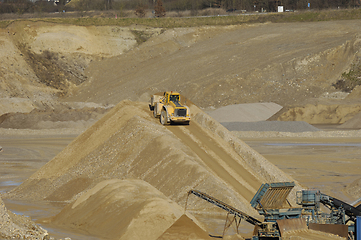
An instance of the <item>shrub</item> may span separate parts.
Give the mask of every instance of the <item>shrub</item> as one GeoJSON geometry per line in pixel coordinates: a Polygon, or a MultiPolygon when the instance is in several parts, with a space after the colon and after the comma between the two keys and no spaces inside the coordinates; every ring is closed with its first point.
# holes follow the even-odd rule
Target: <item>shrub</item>
{"type": "Polygon", "coordinates": [[[164,17],[166,14],[165,7],[164,9],[162,0],[157,0],[156,4],[154,8],[156,18],[157,17],[164,17]]]}
{"type": "Polygon", "coordinates": [[[144,18],[145,16],[145,12],[147,11],[144,11],[148,8],[144,5],[138,5],[135,11],[135,15],[139,17],[140,18],[144,18]]]}

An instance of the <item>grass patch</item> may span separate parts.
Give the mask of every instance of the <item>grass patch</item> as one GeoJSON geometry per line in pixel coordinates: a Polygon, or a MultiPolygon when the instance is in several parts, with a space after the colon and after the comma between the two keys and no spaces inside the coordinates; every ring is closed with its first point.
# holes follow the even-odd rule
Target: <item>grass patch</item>
{"type": "MultiPolygon", "coordinates": [[[[361,9],[345,9],[341,10],[304,11],[279,13],[255,14],[251,14],[247,15],[243,14],[224,16],[203,16],[182,18],[178,17],[152,18],[120,18],[96,16],[87,16],[87,13],[77,13],[79,14],[69,13],[61,14],[56,18],[53,17],[55,15],[48,15],[52,17],[35,18],[29,17],[24,19],[35,21],[42,21],[61,24],[69,24],[83,26],[110,26],[108,25],[119,26],[144,25],[144,26],[164,28],[186,27],[211,26],[237,25],[247,23],[255,23],[272,22],[276,23],[297,22],[311,22],[337,20],[346,20],[361,19],[361,9]],[[83,17],[74,17],[81,15],[83,17]]],[[[13,21],[19,21],[17,20],[6,20],[0,21],[0,27],[5,28],[13,21]]],[[[40,15],[33,15],[39,17],[39,16],[40,15]]]]}
{"type": "Polygon", "coordinates": [[[152,35],[150,34],[145,33],[147,32],[136,30],[131,30],[131,31],[135,37],[136,40],[139,46],[142,43],[146,42],[152,35]]]}

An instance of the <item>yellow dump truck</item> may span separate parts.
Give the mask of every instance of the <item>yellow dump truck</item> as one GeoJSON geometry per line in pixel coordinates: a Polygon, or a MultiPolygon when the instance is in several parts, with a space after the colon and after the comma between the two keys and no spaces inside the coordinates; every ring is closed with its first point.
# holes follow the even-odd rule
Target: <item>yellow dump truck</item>
{"type": "Polygon", "coordinates": [[[163,95],[152,95],[151,100],[150,107],[153,112],[154,117],[156,118],[160,117],[160,122],[164,125],[172,123],[182,123],[189,124],[190,120],[191,120],[189,107],[180,103],[180,94],[177,92],[170,91],[168,92],[164,92],[163,95]]]}

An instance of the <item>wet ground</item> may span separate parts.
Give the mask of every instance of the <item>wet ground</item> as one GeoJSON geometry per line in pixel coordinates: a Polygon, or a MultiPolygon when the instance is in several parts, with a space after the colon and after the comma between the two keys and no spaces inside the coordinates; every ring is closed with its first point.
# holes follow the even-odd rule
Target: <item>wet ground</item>
{"type": "MultiPolygon", "coordinates": [[[[342,191],[343,187],[360,177],[359,170],[361,167],[361,138],[269,138],[259,139],[242,139],[253,148],[277,166],[302,184],[306,187],[319,189],[324,193],[348,202],[354,201],[342,191]]],[[[0,155],[0,192],[7,192],[14,188],[20,184],[38,169],[49,161],[72,141],[77,135],[53,135],[55,136],[3,137],[0,140],[0,146],[4,147],[0,155]]],[[[64,204],[54,203],[43,204],[31,203],[27,203],[3,199],[8,209],[15,213],[29,216],[35,221],[52,216],[60,211],[64,204]]],[[[87,236],[83,233],[74,233],[47,225],[42,224],[43,227],[49,231],[52,237],[60,238],[69,237],[73,239],[98,239],[87,236]]]]}
{"type": "Polygon", "coordinates": [[[40,137],[42,136],[12,137],[4,137],[0,138],[0,146],[2,146],[3,150],[0,154],[0,192],[6,192],[21,184],[25,180],[33,174],[34,172],[45,164],[55,156],[71,142],[77,135],[60,135],[58,136],[48,136],[40,137]]]}
{"type": "MultiPolygon", "coordinates": [[[[57,135],[55,136],[50,136],[4,137],[0,138],[0,146],[2,146],[3,150],[0,154],[0,192],[7,192],[19,185],[30,176],[38,169],[48,162],[70,143],[77,135],[57,135]]],[[[36,221],[53,216],[59,212],[64,207],[65,203],[55,203],[51,202],[47,203],[33,203],[3,199],[7,209],[17,214],[28,216],[33,220],[36,221]]],[[[77,233],[62,229],[49,225],[39,224],[48,231],[51,236],[57,239],[68,237],[81,240],[84,239],[96,240],[97,238],[88,236],[83,233],[77,233]]]]}

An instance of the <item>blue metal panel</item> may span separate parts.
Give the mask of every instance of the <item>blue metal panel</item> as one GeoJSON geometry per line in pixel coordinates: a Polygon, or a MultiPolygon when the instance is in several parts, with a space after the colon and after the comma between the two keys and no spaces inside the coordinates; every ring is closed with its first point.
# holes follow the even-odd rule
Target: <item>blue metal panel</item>
{"type": "Polygon", "coordinates": [[[270,209],[265,212],[266,211],[260,210],[259,209],[259,214],[262,215],[264,215],[266,223],[267,222],[271,222],[282,219],[290,219],[299,218],[301,217],[302,209],[303,208],[291,208],[289,209],[282,209],[284,210],[276,209],[270,209]]]}
{"type": "Polygon", "coordinates": [[[302,190],[302,205],[305,206],[313,206],[318,205],[316,204],[320,202],[320,194],[319,190],[302,190]]]}
{"type": "Polygon", "coordinates": [[[263,184],[262,184],[260,188],[259,188],[257,192],[254,196],[250,203],[253,208],[255,208],[258,204],[258,203],[264,194],[268,189],[269,188],[269,184],[267,183],[263,184]]]}
{"type": "Polygon", "coordinates": [[[355,226],[356,238],[355,240],[361,240],[361,216],[358,216],[356,217],[356,221],[355,225],[357,226],[355,226]]]}
{"type": "MultiPolygon", "coordinates": [[[[277,201],[285,201],[289,193],[295,185],[295,183],[293,182],[279,182],[275,183],[266,183],[261,185],[261,186],[253,198],[250,203],[253,208],[257,208],[258,204],[261,204],[263,198],[263,203],[266,205],[272,206],[273,203],[277,201]]],[[[264,207],[266,206],[262,206],[262,208],[264,207]]]]}

